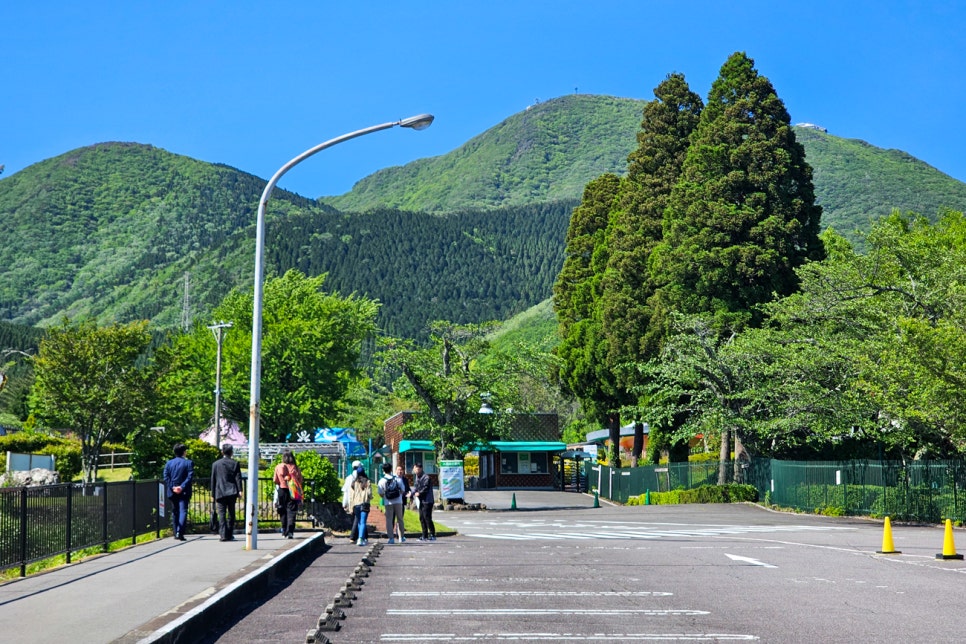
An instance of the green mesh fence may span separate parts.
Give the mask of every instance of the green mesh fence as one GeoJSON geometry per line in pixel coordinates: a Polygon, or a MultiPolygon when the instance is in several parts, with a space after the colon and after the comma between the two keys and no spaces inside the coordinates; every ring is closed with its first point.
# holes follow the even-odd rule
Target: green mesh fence
{"type": "Polygon", "coordinates": [[[584,465],[589,485],[603,497],[623,504],[631,497],[651,492],[663,492],[717,484],[722,479],[728,483],[737,482],[753,485],[764,502],[804,511],[851,515],[886,516],[896,519],[937,523],[949,519],[960,521],[966,520],[966,501],[963,491],[966,486],[966,461],[944,460],[940,461],[886,462],[861,460],[834,462],[805,462],[756,459],[745,463],[726,462],[674,463],[652,466],[616,469],[593,463],[584,465]]]}

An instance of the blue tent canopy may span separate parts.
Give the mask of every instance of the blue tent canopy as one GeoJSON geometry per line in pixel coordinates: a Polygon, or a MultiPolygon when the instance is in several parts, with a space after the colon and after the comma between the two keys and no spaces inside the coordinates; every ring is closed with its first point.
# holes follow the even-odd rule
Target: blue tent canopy
{"type": "Polygon", "coordinates": [[[343,443],[347,456],[363,456],[367,453],[363,444],[357,440],[354,430],[349,428],[317,428],[315,431],[314,442],[318,443],[327,442],[339,442],[343,443]]]}

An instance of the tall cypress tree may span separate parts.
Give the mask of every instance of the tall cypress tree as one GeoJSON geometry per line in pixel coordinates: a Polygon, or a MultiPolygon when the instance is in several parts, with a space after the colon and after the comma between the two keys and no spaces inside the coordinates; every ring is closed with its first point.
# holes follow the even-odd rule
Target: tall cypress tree
{"type": "MultiPolygon", "coordinates": [[[[822,259],[825,251],[818,237],[821,209],[815,202],[811,168],[805,161],[804,148],[796,141],[785,106],[766,77],[759,75],[751,58],[738,51],[725,62],[712,88],[689,147],[680,178],[670,197],[663,224],[664,239],[654,252],[652,276],[659,287],[653,299],[659,318],[674,310],[691,314],[710,313],[720,331],[738,329],[761,320],[755,305],[795,292],[799,284],[794,270],[808,260],[822,259]]],[[[730,456],[728,429],[722,430],[721,463],[730,456]]],[[[741,458],[740,435],[735,434],[735,452],[741,458]]],[[[723,465],[718,481],[726,480],[723,465]]]]}
{"type": "MultiPolygon", "coordinates": [[[[655,356],[659,349],[660,333],[650,326],[650,309],[648,301],[655,289],[648,268],[649,255],[662,238],[662,220],[669,196],[679,177],[691,134],[697,124],[703,104],[700,97],[690,90],[682,74],[670,74],[654,91],[655,99],[644,106],[641,128],[637,136],[638,148],[628,156],[628,174],[622,182],[619,209],[612,214],[607,232],[607,242],[610,252],[604,276],[601,303],[603,310],[603,332],[609,340],[609,363],[615,366],[629,361],[640,362],[655,356]]],[[[630,374],[623,374],[624,385],[634,385],[630,374]]]]}
{"type": "Polygon", "coordinates": [[[566,239],[565,261],[554,286],[554,306],[558,319],[561,341],[556,350],[563,363],[559,373],[560,385],[579,399],[587,415],[609,427],[612,440],[612,461],[619,466],[619,407],[626,402],[626,394],[618,387],[614,373],[607,365],[608,344],[601,330],[601,278],[608,259],[606,232],[611,212],[619,195],[621,180],[614,174],[605,174],[589,183],[585,188],[581,202],[573,211],[566,239]]]}
{"type": "MultiPolygon", "coordinates": [[[[700,97],[689,89],[683,74],[671,74],[654,89],[655,100],[645,104],[640,130],[637,135],[638,147],[628,156],[628,173],[622,182],[617,210],[611,214],[605,240],[610,252],[602,283],[601,307],[602,331],[607,340],[608,354],[606,360],[624,391],[636,386],[637,370],[620,369],[630,362],[644,362],[658,354],[662,335],[659,325],[652,325],[649,300],[654,291],[653,281],[649,277],[648,261],[653,248],[661,241],[663,213],[672,190],[679,177],[691,134],[696,127],[703,104],[700,97]]],[[[636,461],[643,451],[643,426],[639,421],[636,425],[632,455],[636,461]]]]}
{"type": "Polygon", "coordinates": [[[656,252],[653,275],[660,285],[661,306],[687,313],[713,313],[720,324],[733,328],[760,321],[754,305],[794,292],[798,285],[794,270],[808,259],[821,259],[825,252],[818,237],[821,209],[815,202],[811,167],[806,163],[804,149],[796,140],[786,108],[767,78],[758,74],[752,59],[738,51],[727,59],[712,87],[685,160],[680,180],[671,194],[663,225],[664,241],[656,252]]]}

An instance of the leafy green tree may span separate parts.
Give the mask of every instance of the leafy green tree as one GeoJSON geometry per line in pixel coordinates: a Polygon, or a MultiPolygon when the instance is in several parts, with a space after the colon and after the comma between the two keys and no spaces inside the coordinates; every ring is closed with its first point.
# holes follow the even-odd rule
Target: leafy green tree
{"type": "MultiPolygon", "coordinates": [[[[302,429],[314,429],[336,416],[341,402],[351,386],[363,376],[358,365],[361,345],[364,339],[375,331],[376,302],[361,297],[326,294],[323,290],[325,275],[308,278],[294,269],[280,277],[270,278],[264,284],[262,351],[262,397],[260,413],[260,438],[266,441],[284,441],[288,435],[302,429]]],[[[216,344],[209,330],[200,324],[190,333],[176,338],[172,346],[173,368],[163,383],[176,425],[205,427],[213,418],[213,394],[216,344]]],[[[222,385],[225,416],[238,420],[248,418],[249,402],[252,295],[249,291],[233,291],[214,312],[215,319],[231,321],[234,325],[223,341],[222,385]]]]}
{"type": "Polygon", "coordinates": [[[886,448],[916,458],[932,455],[948,456],[962,453],[966,432],[966,419],[959,399],[966,376],[962,366],[966,360],[966,256],[966,219],[960,212],[946,212],[935,225],[922,217],[896,213],[876,224],[866,240],[867,252],[859,255],[842,239],[828,233],[829,259],[800,268],[802,293],[767,306],[767,313],[800,341],[812,342],[831,355],[839,355],[849,362],[852,372],[837,385],[854,400],[865,401],[864,420],[848,414],[838,427],[839,433],[852,428],[883,443],[886,448]]]}
{"type": "Polygon", "coordinates": [[[823,248],[818,237],[821,208],[815,204],[812,171],[790,125],[788,113],[768,79],[759,75],[750,58],[737,52],[727,60],[713,86],[691,141],[680,179],[670,197],[664,223],[664,241],[655,252],[654,274],[659,286],[661,303],[666,309],[690,313],[712,312],[721,328],[738,328],[761,321],[753,306],[796,291],[799,284],[794,270],[806,261],[823,258],[823,248]]]}
{"type": "Polygon", "coordinates": [[[519,366],[508,359],[497,359],[491,353],[487,338],[495,323],[479,325],[457,325],[438,320],[431,327],[431,346],[422,348],[409,341],[388,339],[383,342],[384,351],[378,356],[383,367],[401,375],[396,384],[396,393],[404,398],[419,401],[422,413],[407,424],[413,427],[429,430],[442,458],[454,458],[473,445],[502,437],[508,427],[509,417],[505,414],[479,414],[483,400],[491,400],[501,409],[511,408],[520,412],[521,395],[516,374],[519,366]]]}
{"type": "Polygon", "coordinates": [[[81,441],[84,478],[85,482],[96,481],[98,461],[102,445],[109,439],[122,439],[127,432],[153,424],[156,398],[155,384],[156,364],[145,357],[151,342],[145,321],[99,328],[92,322],[72,323],[65,319],[61,325],[50,329],[41,343],[38,355],[33,359],[36,381],[31,397],[31,407],[38,420],[52,427],[76,434],[81,441]]]}

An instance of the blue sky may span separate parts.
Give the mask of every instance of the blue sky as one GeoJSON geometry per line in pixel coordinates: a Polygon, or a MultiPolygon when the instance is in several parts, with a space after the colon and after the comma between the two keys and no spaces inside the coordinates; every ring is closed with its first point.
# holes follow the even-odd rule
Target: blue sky
{"type": "Polygon", "coordinates": [[[293,169],[279,185],[309,197],[343,193],[364,176],[380,168],[446,153],[534,102],[575,92],[647,99],[668,72],[684,72],[692,89],[705,97],[724,60],[735,50],[746,51],[775,86],[795,122],[816,122],[838,136],[863,139],[879,147],[903,149],[959,180],[966,178],[966,3],[948,2],[673,2],[618,0],[423,1],[419,3],[368,1],[81,2],[12,0],[0,4],[0,161],[7,177],[30,164],[101,141],[135,141],[206,161],[226,164],[268,179],[283,163],[316,144],[347,132],[424,112],[434,113],[437,122],[423,133],[393,128],[332,147],[293,169]]]}

